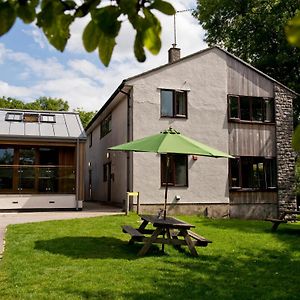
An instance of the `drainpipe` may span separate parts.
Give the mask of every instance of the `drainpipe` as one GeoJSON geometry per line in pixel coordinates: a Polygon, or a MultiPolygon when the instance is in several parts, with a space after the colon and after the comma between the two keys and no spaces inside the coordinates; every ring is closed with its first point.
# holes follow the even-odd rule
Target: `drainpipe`
{"type": "MultiPolygon", "coordinates": [[[[120,92],[125,95],[127,96],[127,142],[130,142],[130,110],[131,108],[130,103],[131,97],[130,93],[126,92],[121,89],[120,92]]],[[[127,152],[127,192],[131,191],[130,190],[130,154],[131,153],[127,152]]]]}
{"type": "Polygon", "coordinates": [[[76,174],[75,172],[76,176],[76,194],[75,198],[76,202],[76,208],[77,212],[79,208],[78,205],[78,199],[79,201],[78,197],[79,183],[80,183],[79,180],[79,166],[80,162],[79,164],[80,159],[79,146],[79,138],[77,138],[76,143],[76,148],[77,146],[76,153],[76,174]]]}

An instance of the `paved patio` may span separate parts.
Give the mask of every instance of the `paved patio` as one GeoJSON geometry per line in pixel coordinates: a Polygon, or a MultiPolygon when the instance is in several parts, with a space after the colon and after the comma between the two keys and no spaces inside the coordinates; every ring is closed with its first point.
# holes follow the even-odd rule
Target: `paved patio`
{"type": "Polygon", "coordinates": [[[33,212],[0,212],[0,259],[2,256],[5,242],[4,238],[7,225],[14,224],[28,223],[35,222],[39,222],[53,220],[60,220],[80,218],[96,217],[101,216],[123,214],[122,209],[93,202],[84,202],[84,206],[82,211],[55,211],[33,212]]]}

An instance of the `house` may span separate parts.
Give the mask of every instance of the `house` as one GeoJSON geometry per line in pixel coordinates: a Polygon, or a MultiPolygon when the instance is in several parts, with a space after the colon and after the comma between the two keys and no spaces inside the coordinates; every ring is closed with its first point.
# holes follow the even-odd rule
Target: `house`
{"type": "MultiPolygon", "coordinates": [[[[164,196],[164,180],[165,158],[156,154],[144,153],[122,153],[108,152],[106,148],[157,133],[171,126],[187,136],[232,155],[235,159],[217,159],[201,157],[174,155],[171,163],[172,173],[170,181],[168,213],[203,213],[209,216],[219,217],[226,216],[241,218],[264,218],[268,216],[276,216],[280,210],[297,207],[294,192],[294,166],[295,156],[291,147],[291,140],[293,128],[293,100],[296,96],[295,92],[233,55],[218,47],[209,48],[180,59],[180,49],[174,47],[169,50],[169,63],[133,77],[124,80],[88,125],[86,129],[88,141],[86,146],[87,168],[85,179],[88,187],[86,198],[93,201],[105,201],[123,206],[128,191],[140,192],[140,211],[156,213],[162,205],[164,196]]],[[[134,209],[137,201],[133,199],[131,205],[134,209]]]]}
{"type": "Polygon", "coordinates": [[[83,176],[84,158],[84,148],[86,136],[77,112],[66,112],[1,109],[0,111],[0,210],[23,209],[81,209],[84,196],[83,176]]]}

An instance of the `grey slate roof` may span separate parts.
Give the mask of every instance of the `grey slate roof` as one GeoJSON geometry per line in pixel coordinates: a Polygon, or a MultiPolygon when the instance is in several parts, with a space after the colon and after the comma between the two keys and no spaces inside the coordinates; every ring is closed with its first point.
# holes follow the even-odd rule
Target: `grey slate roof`
{"type": "Polygon", "coordinates": [[[5,109],[0,109],[0,138],[17,138],[56,139],[77,139],[84,140],[87,138],[84,130],[78,113],[74,112],[56,111],[41,111],[27,110],[5,109]],[[42,122],[40,117],[38,122],[29,122],[23,121],[23,114],[36,114],[46,116],[54,116],[55,122],[42,122]],[[10,120],[6,120],[7,113],[12,114],[21,114],[21,121],[10,120]]]}

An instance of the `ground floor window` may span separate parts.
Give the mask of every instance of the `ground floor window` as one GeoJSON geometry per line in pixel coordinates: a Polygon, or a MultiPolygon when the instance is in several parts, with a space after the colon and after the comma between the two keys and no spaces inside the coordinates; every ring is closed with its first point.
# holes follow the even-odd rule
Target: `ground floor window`
{"type": "Polygon", "coordinates": [[[230,188],[236,189],[240,188],[260,190],[273,189],[277,187],[276,162],[276,158],[256,157],[237,157],[237,158],[229,160],[229,178],[230,188]]]}
{"type": "Polygon", "coordinates": [[[69,147],[49,147],[27,146],[0,146],[0,193],[31,193],[35,194],[42,193],[64,193],[71,194],[75,193],[75,168],[74,164],[75,148],[69,147]]]}
{"type": "MultiPolygon", "coordinates": [[[[168,177],[168,185],[173,186],[188,186],[188,162],[187,155],[178,155],[172,154],[174,155],[170,155],[170,161],[168,177]]],[[[167,155],[161,155],[161,186],[166,185],[167,179],[166,180],[167,164],[167,155]]]]}

